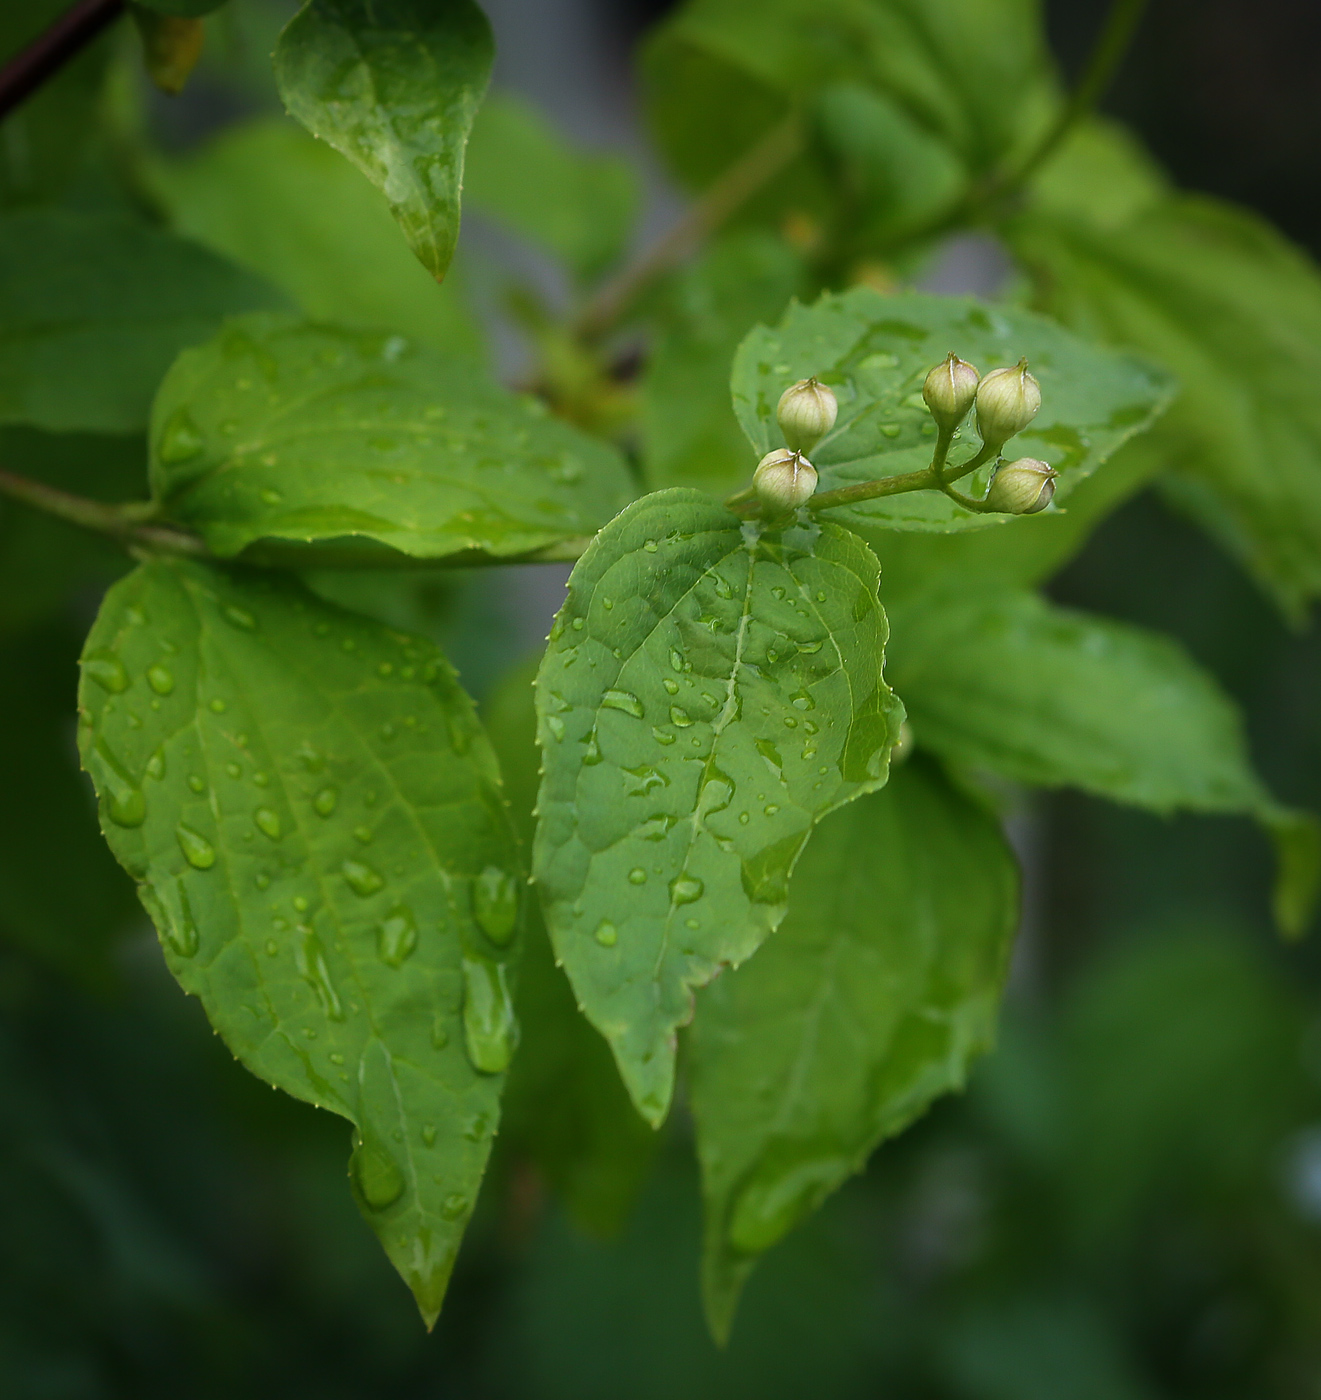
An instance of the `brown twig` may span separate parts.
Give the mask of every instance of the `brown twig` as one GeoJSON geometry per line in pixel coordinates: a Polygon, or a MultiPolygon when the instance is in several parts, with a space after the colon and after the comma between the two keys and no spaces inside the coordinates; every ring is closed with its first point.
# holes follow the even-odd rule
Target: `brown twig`
{"type": "Polygon", "coordinates": [[[9,114],[97,36],[123,12],[125,0],[80,0],[0,70],[0,119],[9,114]]]}

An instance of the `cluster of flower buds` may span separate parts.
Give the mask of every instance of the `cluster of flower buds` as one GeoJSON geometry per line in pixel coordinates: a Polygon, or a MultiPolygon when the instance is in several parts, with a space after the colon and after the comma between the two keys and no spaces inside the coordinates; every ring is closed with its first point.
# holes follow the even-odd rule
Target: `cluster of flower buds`
{"type": "Polygon", "coordinates": [[[987,448],[997,451],[1010,439],[1029,425],[1041,406],[1040,383],[1028,372],[1026,359],[1021,359],[1017,366],[995,369],[982,378],[976,367],[951,352],[944,361],[930,370],[923,385],[923,399],[942,432],[951,433],[961,423],[975,403],[978,432],[987,448]]]}
{"type": "Polygon", "coordinates": [[[777,420],[787,446],[768,453],[758,464],[753,477],[753,488],[767,516],[785,515],[804,504],[817,489],[818,473],[806,456],[834,426],[839,406],[832,391],[813,377],[796,383],[784,391],[777,406],[777,420]]]}

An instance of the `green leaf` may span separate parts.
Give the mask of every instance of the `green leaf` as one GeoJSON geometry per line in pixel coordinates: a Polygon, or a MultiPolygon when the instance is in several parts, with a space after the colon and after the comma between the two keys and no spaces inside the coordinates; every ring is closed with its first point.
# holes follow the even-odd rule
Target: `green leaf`
{"type": "MultiPolygon", "coordinates": [[[[774,415],[781,392],[795,381],[813,375],[831,386],[841,403],[835,428],[811,453],[825,490],[926,468],[930,461],[937,429],[920,396],[924,375],[952,349],[984,372],[1026,356],[1041,385],[1043,405],[1029,429],[1009,442],[1008,455],[1042,458],[1061,472],[1055,500],[1063,504],[1076,486],[1163,409],[1173,389],[1167,375],[1135,357],[1087,345],[1051,321],[1016,309],[917,293],[885,295],[859,287],[842,295],[825,295],[810,307],[792,305],[777,329],[759,327],[746,338],[735,359],[732,380],[735,410],[752,446],[749,463],[783,442],[774,415]]],[[[865,537],[876,528],[940,531],[987,528],[1007,517],[970,513],[937,491],[921,491],[870,500],[829,514],[865,537]]],[[[971,459],[979,445],[973,428],[965,426],[950,453],[951,465],[971,459]]],[[[990,475],[985,467],[962,483],[965,493],[979,495],[990,475]]]]}
{"type": "Polygon", "coordinates": [[[324,604],[293,583],[224,573],[198,564],[161,561],[144,565],[108,593],[82,659],[80,752],[98,790],[103,831],[157,925],[168,964],[239,1059],[258,1076],[355,1124],[352,1178],[359,1207],[411,1288],[429,1325],[435,1319],[489,1151],[514,1033],[508,979],[519,920],[519,862],[492,752],[453,673],[433,646],[324,604]]]}
{"type": "Polygon", "coordinates": [[[937,591],[893,609],[892,677],[909,711],[915,740],[953,762],[1043,787],[1072,786],[1109,799],[1168,813],[1176,809],[1253,815],[1277,841],[1281,867],[1275,905],[1287,932],[1302,932],[1316,893],[1317,827],[1311,816],[1283,810],[1273,801],[1252,769],[1237,710],[1216,683],[1171,640],[1137,627],[1052,606],[1032,593],[984,588],[959,597],[937,591]]]}
{"type": "Polygon", "coordinates": [[[653,319],[653,334],[640,387],[644,466],[649,484],[656,488],[673,485],[697,486],[724,495],[737,488],[749,472],[746,442],[732,409],[728,391],[728,366],[742,338],[758,321],[775,319],[798,289],[803,275],[802,260],[783,239],[749,230],[720,239],[695,263],[678,271],[663,289],[653,319]]]}
{"type": "Polygon", "coordinates": [[[738,1293],[759,1257],[864,1164],[879,1142],[898,1133],[943,1093],[962,1087],[970,1060],[990,1046],[1017,913],[1017,867],[994,819],[953,785],[934,763],[918,758],[894,770],[887,786],[826,819],[804,855],[790,884],[790,913],[756,958],[702,990],[689,1040],[692,1100],[707,1208],[703,1279],[708,1318],[719,1341],[727,1336],[738,1293]]]}
{"type": "Polygon", "coordinates": [[[398,237],[398,227],[376,194],[338,154],[285,118],[262,118],[230,128],[199,149],[178,158],[157,158],[146,164],[145,179],[179,231],[271,281],[312,318],[361,327],[388,328],[439,349],[479,358],[483,338],[459,291],[460,271],[453,267],[443,286],[428,276],[398,237]]]}
{"type": "Polygon", "coordinates": [[[489,78],[494,49],[489,23],[473,0],[310,0],[281,34],[275,55],[276,80],[290,114],[345,156],[382,190],[414,253],[437,281],[445,276],[458,239],[465,145],[489,78]]]}
{"type": "Polygon", "coordinates": [[[508,393],[466,362],[448,359],[397,336],[311,325],[273,316],[232,320],[213,341],[180,357],[162,387],[153,410],[151,486],[170,516],[199,531],[212,551],[226,558],[260,542],[317,545],[298,554],[302,563],[402,562],[399,556],[433,559],[475,552],[512,557],[593,532],[619,510],[630,495],[627,468],[614,449],[547,415],[540,402],[508,393]]]}
{"type": "MultiPolygon", "coordinates": [[[[516,1004],[521,1034],[521,1053],[514,1062],[503,1096],[501,1145],[531,1159],[562,1198],[575,1222],[592,1233],[612,1237],[622,1228],[654,1158],[657,1138],[634,1110],[605,1041],[579,1013],[568,980],[555,963],[546,928],[535,903],[529,912],[516,1004]]],[[[534,808],[540,776],[533,692],[536,662],[516,667],[484,705],[484,720],[498,757],[514,821],[522,841],[530,848],[535,828],[534,808]]]]}
{"type": "Polygon", "coordinates": [[[1139,348],[1158,357],[1178,375],[1183,391],[1158,433],[1177,499],[1223,542],[1296,618],[1321,590],[1321,366],[1321,276],[1313,262],[1254,214],[1203,198],[1166,198],[1117,228],[1039,212],[1019,219],[1006,230],[1015,250],[1037,277],[1042,300],[1052,312],[1087,334],[1139,348]]]}
{"type": "Polygon", "coordinates": [[[596,276],[623,253],[634,226],[641,202],[640,182],[629,163],[618,156],[588,153],[570,145],[532,106],[514,97],[499,93],[483,105],[474,125],[468,151],[464,191],[469,204],[561,258],[580,281],[596,276]]]}
{"type": "Polygon", "coordinates": [[[135,4],[162,14],[176,17],[193,18],[206,15],[220,8],[227,0],[134,0],[135,4]]]}
{"type": "Polygon", "coordinates": [[[43,210],[10,214],[0,220],[0,423],[25,423],[55,431],[131,432],[146,425],[152,394],[177,352],[208,337],[224,316],[242,311],[282,306],[284,301],[275,290],[187,241],[110,216],[43,210]]]}
{"type": "Polygon", "coordinates": [[[902,711],[880,675],[887,624],[877,599],[877,565],[866,545],[837,526],[814,524],[760,532],[697,491],[673,488],[638,501],[603,530],[576,565],[537,679],[538,735],[544,766],[533,866],[553,944],[587,1016],[609,1040],[634,1101],[653,1125],[664,1119],[673,1090],[675,1032],[691,1015],[692,989],[748,957],[783,918],[790,872],[816,822],[829,811],[883,783],[902,711]]]}

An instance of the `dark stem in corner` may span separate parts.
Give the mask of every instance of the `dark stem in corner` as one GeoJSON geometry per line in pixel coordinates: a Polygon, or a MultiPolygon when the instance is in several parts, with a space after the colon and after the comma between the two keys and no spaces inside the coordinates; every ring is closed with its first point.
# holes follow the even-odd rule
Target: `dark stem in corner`
{"type": "Polygon", "coordinates": [[[0,119],[4,118],[76,55],[124,11],[124,0],[80,0],[0,70],[0,119]]]}

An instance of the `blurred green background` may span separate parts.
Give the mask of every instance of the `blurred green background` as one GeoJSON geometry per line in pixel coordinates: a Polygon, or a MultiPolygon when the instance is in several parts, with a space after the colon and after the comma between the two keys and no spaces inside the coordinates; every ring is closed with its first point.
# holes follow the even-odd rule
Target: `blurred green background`
{"type": "MultiPolygon", "coordinates": [[[[697,1290],[698,1196],[684,1116],[671,1121],[641,1198],[614,1240],[583,1234],[512,1149],[496,1160],[437,1331],[430,1337],[345,1190],[346,1125],[269,1090],[239,1068],[168,975],[130,888],[101,843],[73,744],[74,662],[101,584],[121,566],[112,551],[82,546],[70,566],[71,531],[9,508],[0,525],[0,1395],[18,1400],[238,1396],[614,1400],[901,1397],[905,1400],[1313,1400],[1321,1395],[1321,950],[1280,947],[1266,922],[1267,851],[1243,821],[1155,818],[1069,795],[1035,797],[1013,820],[1028,879],[1025,925],[998,1051],[978,1068],[967,1095],[941,1104],[768,1259],[753,1279],[726,1353],[706,1339],[697,1290]]],[[[1109,107],[1135,123],[1184,183],[1252,202],[1313,251],[1321,248],[1321,11],[1305,0],[1157,0],[1109,107]]],[[[1168,630],[1242,702],[1262,772],[1282,799],[1321,810],[1321,636],[1294,632],[1204,537],[1145,494],[1113,516],[1050,590],[1057,599],[1168,630]]],[[[563,124],[628,151],[634,144],[624,63],[630,41],[664,5],[505,3],[490,7],[506,52],[500,79],[545,104],[564,89],[563,124]],[[560,50],[534,41],[559,23],[560,50]]],[[[552,571],[494,586],[489,578],[408,588],[323,579],[324,589],[439,636],[478,695],[536,645],[563,575],[552,571]]],[[[211,52],[189,98],[147,99],[146,122],[173,151],[270,104],[265,55],[285,7],[250,2],[213,27],[211,52]]],[[[61,132],[87,117],[114,43],[63,78],[25,166],[5,124],[4,202],[116,200],[113,149],[60,167],[61,132]]],[[[141,444],[4,431],[0,454],[112,500],[140,492],[141,444]]],[[[1103,6],[1057,0],[1051,30],[1065,68],[1078,63],[1103,6]]],[[[0,48],[12,53],[42,18],[14,4],[0,21],[0,48]]],[[[653,195],[653,222],[669,208],[663,188],[653,195]]],[[[459,269],[478,296],[483,272],[459,269]]]]}

